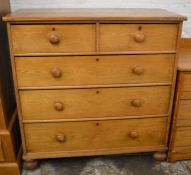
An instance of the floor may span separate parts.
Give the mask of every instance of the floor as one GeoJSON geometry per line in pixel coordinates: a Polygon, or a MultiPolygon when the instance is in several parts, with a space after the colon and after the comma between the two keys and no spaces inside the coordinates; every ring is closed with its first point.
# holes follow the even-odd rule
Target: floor
{"type": "Polygon", "coordinates": [[[153,160],[151,154],[143,154],[137,155],[133,154],[131,155],[109,156],[93,157],[71,158],[60,159],[56,159],[42,160],[39,168],[33,172],[27,171],[23,171],[22,175],[191,175],[191,161],[177,161],[176,163],[158,162],[153,160]]]}

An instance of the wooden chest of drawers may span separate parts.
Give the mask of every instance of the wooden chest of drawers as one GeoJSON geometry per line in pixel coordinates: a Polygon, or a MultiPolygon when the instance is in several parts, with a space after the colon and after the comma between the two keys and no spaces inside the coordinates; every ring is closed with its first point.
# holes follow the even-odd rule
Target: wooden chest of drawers
{"type": "Polygon", "coordinates": [[[168,157],[169,161],[181,160],[182,159],[191,159],[191,48],[191,40],[189,39],[182,39],[180,52],[179,56],[178,67],[178,77],[177,84],[176,97],[175,101],[173,119],[171,132],[171,136],[169,153],[168,157]]]}
{"type": "Polygon", "coordinates": [[[8,42],[6,34],[6,26],[2,21],[2,16],[10,12],[9,5],[9,1],[7,0],[0,0],[0,175],[20,175],[19,165],[21,156],[21,142],[19,130],[19,125],[17,112],[16,108],[16,104],[14,92],[12,79],[11,72],[11,67],[8,48],[8,42]]]}
{"type": "Polygon", "coordinates": [[[154,151],[152,152],[161,152],[155,154],[155,158],[162,159],[166,157],[167,144],[176,75],[176,57],[182,25],[184,17],[159,9],[60,9],[47,10],[18,11],[4,18],[8,23],[9,34],[12,57],[12,66],[19,110],[24,152],[24,159],[29,160],[43,158],[111,154],[154,151]]]}

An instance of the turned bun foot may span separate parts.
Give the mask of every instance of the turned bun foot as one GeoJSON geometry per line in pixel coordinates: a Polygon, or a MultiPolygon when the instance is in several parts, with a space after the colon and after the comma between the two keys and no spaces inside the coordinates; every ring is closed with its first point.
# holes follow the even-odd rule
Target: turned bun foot
{"type": "Polygon", "coordinates": [[[157,152],[153,154],[153,158],[157,161],[162,161],[166,160],[167,156],[168,155],[164,152],[157,152]]]}
{"type": "Polygon", "coordinates": [[[37,160],[25,160],[23,166],[24,169],[27,170],[33,171],[34,170],[38,168],[39,166],[39,161],[37,160]]]}

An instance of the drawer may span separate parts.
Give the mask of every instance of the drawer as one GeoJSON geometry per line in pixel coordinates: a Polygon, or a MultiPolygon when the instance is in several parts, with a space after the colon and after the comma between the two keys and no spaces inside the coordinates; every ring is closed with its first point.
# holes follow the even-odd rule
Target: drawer
{"type": "Polygon", "coordinates": [[[41,123],[25,124],[24,129],[26,141],[27,152],[47,152],[83,150],[109,149],[112,148],[137,147],[156,146],[160,146],[165,144],[166,129],[167,121],[167,117],[163,118],[136,119],[124,120],[112,120],[96,121],[74,122],[52,123],[41,123]]]}
{"type": "Polygon", "coordinates": [[[12,25],[11,29],[13,49],[14,53],[53,53],[60,52],[58,53],[65,52],[94,52],[95,50],[95,25],[93,24],[67,24],[59,25],[54,24],[56,25],[12,25]]]}
{"type": "Polygon", "coordinates": [[[183,73],[185,74],[180,74],[182,75],[180,79],[181,82],[179,82],[183,84],[181,88],[181,92],[182,90],[181,94],[181,98],[184,99],[191,99],[191,73],[183,73]]]}
{"type": "Polygon", "coordinates": [[[165,55],[137,55],[115,56],[75,56],[53,57],[16,57],[16,69],[18,84],[19,87],[45,86],[80,85],[96,85],[111,84],[134,83],[171,83],[172,81],[174,67],[175,57],[173,54],[169,54],[165,55]]]}
{"type": "Polygon", "coordinates": [[[180,100],[179,103],[179,107],[177,117],[177,125],[183,126],[187,126],[190,125],[191,127],[191,100],[180,100]]]}
{"type": "Polygon", "coordinates": [[[187,146],[191,146],[191,127],[178,127],[176,131],[175,140],[174,138],[175,142],[174,140],[174,146],[176,147],[185,146],[183,147],[187,146]]]}
{"type": "Polygon", "coordinates": [[[1,131],[0,134],[0,163],[3,162],[14,162],[16,161],[15,154],[14,149],[13,151],[13,146],[12,137],[9,132],[10,131],[1,131]]]}
{"type": "Polygon", "coordinates": [[[167,51],[167,50],[171,51],[175,51],[176,49],[176,45],[178,33],[178,24],[104,24],[100,25],[100,50],[103,51],[113,52],[124,51],[163,51],[161,50],[167,51]]]}
{"type": "Polygon", "coordinates": [[[79,118],[106,117],[128,116],[135,115],[155,115],[168,114],[171,86],[160,86],[158,87],[141,87],[119,88],[106,88],[84,89],[77,89],[55,90],[32,90],[20,91],[20,99],[22,114],[24,120],[39,119],[56,119],[79,118]]]}

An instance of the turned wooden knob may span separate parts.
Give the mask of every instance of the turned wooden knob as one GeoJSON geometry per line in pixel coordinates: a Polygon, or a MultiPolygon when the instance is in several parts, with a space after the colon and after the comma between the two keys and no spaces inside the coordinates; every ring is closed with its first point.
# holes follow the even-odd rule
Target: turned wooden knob
{"type": "Polygon", "coordinates": [[[139,137],[139,133],[138,135],[137,131],[131,131],[129,134],[130,137],[134,139],[139,137]]]}
{"type": "Polygon", "coordinates": [[[60,111],[64,110],[64,106],[63,103],[59,102],[56,102],[54,105],[55,110],[60,111]]]}
{"type": "Polygon", "coordinates": [[[62,75],[62,71],[58,68],[53,68],[51,71],[52,76],[55,78],[60,78],[62,75]]]}
{"type": "Polygon", "coordinates": [[[66,138],[64,134],[57,134],[56,136],[56,140],[61,143],[64,143],[66,140],[66,138]]]}
{"type": "Polygon", "coordinates": [[[141,43],[145,41],[145,35],[140,33],[138,34],[137,34],[134,36],[134,40],[139,43],[141,43]]]}
{"type": "Polygon", "coordinates": [[[50,35],[49,33],[48,39],[51,44],[58,44],[60,41],[59,36],[56,34],[55,33],[51,33],[50,35]]]}
{"type": "Polygon", "coordinates": [[[131,105],[135,107],[141,107],[142,105],[142,101],[138,99],[135,99],[131,101],[131,105]]]}
{"type": "Polygon", "coordinates": [[[132,68],[132,72],[137,75],[141,75],[144,74],[144,68],[140,66],[136,66],[132,68]]]}

